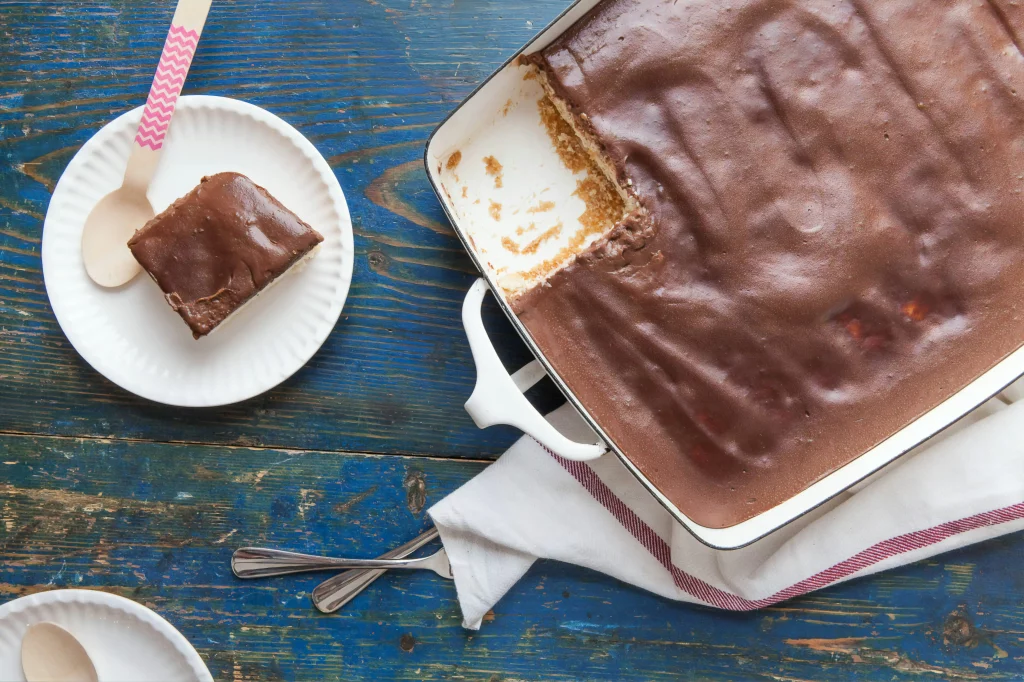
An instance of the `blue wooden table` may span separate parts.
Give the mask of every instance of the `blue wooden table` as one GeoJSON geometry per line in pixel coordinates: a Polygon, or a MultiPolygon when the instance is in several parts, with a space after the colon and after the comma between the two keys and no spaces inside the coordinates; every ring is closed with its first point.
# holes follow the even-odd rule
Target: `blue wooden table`
{"type": "MultiPolygon", "coordinates": [[[[564,0],[215,0],[185,91],[246,99],[279,115],[302,131],[329,160],[347,195],[354,221],[356,253],[353,287],[341,319],[325,345],[304,370],[270,393],[233,407],[193,411],[148,404],[111,385],[82,362],[64,338],[47,304],[39,257],[42,222],[53,186],[75,151],[104,123],[144,101],[173,7],[168,3],[97,0],[0,2],[0,601],[56,587],[97,588],[128,596],[159,611],[193,642],[218,680],[578,680],[733,679],[762,680],[1024,679],[1024,535],[1011,536],[754,613],[734,614],[675,604],[588,571],[540,562],[497,608],[479,633],[463,632],[452,585],[428,575],[388,575],[335,616],[315,614],[308,599],[318,575],[242,584],[231,577],[227,561],[234,546],[253,544],[361,556],[375,555],[410,538],[428,525],[424,509],[476,474],[517,437],[510,429],[477,430],[461,408],[475,379],[459,316],[459,303],[475,274],[428,187],[420,162],[426,135],[463,96],[566,5],[564,0]]],[[[528,352],[492,309],[493,332],[509,365],[525,363],[528,352]]],[[[536,397],[548,409],[560,401],[550,388],[536,397]]]]}

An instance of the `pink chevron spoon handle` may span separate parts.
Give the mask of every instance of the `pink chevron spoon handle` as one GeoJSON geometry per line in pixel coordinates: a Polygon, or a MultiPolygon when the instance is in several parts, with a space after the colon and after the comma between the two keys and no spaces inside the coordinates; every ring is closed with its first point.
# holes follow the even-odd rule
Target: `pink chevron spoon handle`
{"type": "Polygon", "coordinates": [[[179,0],[158,64],[135,139],[136,145],[156,151],[161,149],[179,96],[195,53],[210,5],[210,0],[179,0]]]}
{"type": "Polygon", "coordinates": [[[155,151],[161,149],[174,111],[175,105],[184,83],[199,40],[199,32],[181,26],[171,24],[145,106],[135,140],[140,147],[148,147],[155,151]]]}

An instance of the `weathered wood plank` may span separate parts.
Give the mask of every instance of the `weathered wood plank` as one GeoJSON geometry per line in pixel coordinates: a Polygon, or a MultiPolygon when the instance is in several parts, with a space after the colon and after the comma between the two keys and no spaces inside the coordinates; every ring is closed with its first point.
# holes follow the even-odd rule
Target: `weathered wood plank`
{"type": "MultiPolygon", "coordinates": [[[[0,10],[0,292],[0,432],[31,433],[403,453],[440,453],[473,457],[500,453],[515,436],[509,428],[479,432],[461,409],[475,378],[459,317],[460,300],[473,278],[473,267],[449,227],[418,163],[428,132],[470,89],[535,32],[528,20],[538,26],[564,8],[565,0],[546,0],[513,6],[497,1],[444,3],[308,0],[283,3],[218,2],[213,10],[184,92],[226,95],[249,100],[282,116],[309,137],[331,163],[348,197],[356,234],[356,260],[352,292],[336,330],[311,364],[275,391],[239,406],[196,412],[143,403],[106,382],[80,360],[59,329],[46,302],[39,256],[41,223],[52,188],[72,154],[104,123],[144,100],[172,7],[166,4],[78,1],[68,3],[2,2],[0,10]]],[[[530,359],[506,321],[492,310],[499,349],[516,366],[530,359]]],[[[544,404],[551,408],[560,400],[549,390],[544,404]]]]}
{"type": "Polygon", "coordinates": [[[387,576],[334,617],[313,612],[307,596],[319,577],[305,576],[244,583],[231,578],[227,562],[233,548],[246,543],[368,557],[414,536],[427,522],[412,481],[423,480],[427,507],[484,467],[484,463],[419,457],[377,457],[328,453],[14,436],[0,439],[0,600],[55,587],[100,587],[138,600],[165,615],[198,647],[218,680],[443,680],[667,680],[680,678],[719,680],[808,680],[1021,679],[1024,675],[1024,580],[1019,569],[1024,559],[1024,533],[750,614],[728,614],[669,602],[590,572],[551,562],[539,563],[475,635],[461,630],[452,585],[430,575],[387,576]]]}

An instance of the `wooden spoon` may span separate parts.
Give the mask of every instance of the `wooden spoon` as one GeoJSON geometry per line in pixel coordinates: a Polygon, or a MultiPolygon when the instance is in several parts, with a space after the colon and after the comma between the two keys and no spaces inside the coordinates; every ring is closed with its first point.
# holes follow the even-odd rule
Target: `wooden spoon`
{"type": "Polygon", "coordinates": [[[147,196],[147,192],[161,154],[164,139],[208,13],[212,0],[179,0],[163,49],[128,161],[122,186],[104,197],[92,210],[85,222],[81,242],[84,265],[89,276],[96,284],[106,287],[120,286],[134,278],[141,268],[127,247],[128,239],[155,214],[147,196]]]}
{"type": "Polygon", "coordinates": [[[21,653],[22,667],[27,682],[98,682],[98,678],[94,665],[81,643],[69,631],[49,621],[30,625],[22,641],[21,653]]]}

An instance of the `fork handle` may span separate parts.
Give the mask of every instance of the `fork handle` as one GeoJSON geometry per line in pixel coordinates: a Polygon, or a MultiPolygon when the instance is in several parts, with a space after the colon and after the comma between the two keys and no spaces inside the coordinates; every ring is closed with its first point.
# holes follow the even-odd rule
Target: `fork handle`
{"type": "Polygon", "coordinates": [[[233,573],[239,578],[245,579],[267,577],[313,571],[344,569],[406,569],[431,568],[423,565],[430,557],[415,559],[342,559],[322,557],[266,548],[246,547],[234,551],[231,563],[233,573]]]}
{"type": "MultiPolygon", "coordinates": [[[[327,579],[318,585],[311,593],[311,599],[315,607],[323,613],[334,613],[350,601],[378,578],[385,573],[386,569],[352,569],[327,579]]],[[[433,527],[416,538],[380,556],[379,559],[400,559],[406,557],[437,538],[440,533],[433,527]]]]}

